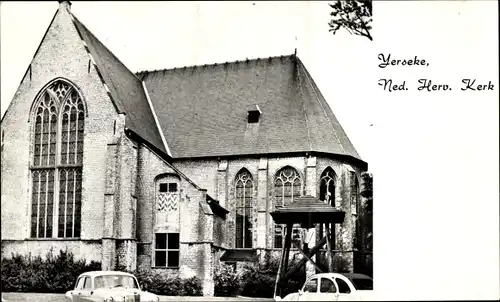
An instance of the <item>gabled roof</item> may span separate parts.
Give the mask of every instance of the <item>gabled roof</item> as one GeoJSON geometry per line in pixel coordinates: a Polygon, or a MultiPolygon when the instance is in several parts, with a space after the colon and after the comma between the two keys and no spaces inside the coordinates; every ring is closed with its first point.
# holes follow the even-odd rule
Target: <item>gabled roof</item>
{"type": "Polygon", "coordinates": [[[108,88],[112,100],[116,108],[119,113],[125,113],[125,127],[132,131],[148,143],[165,154],[166,154],[166,148],[162,141],[160,132],[155,122],[153,113],[148,103],[148,100],[141,81],[107,48],[70,12],[74,24],[80,36],[85,43],[87,48],[95,62],[99,75],[108,88]]]}
{"type": "Polygon", "coordinates": [[[152,103],[173,158],[267,154],[297,152],[321,152],[346,156],[361,160],[358,154],[300,59],[294,55],[209,65],[140,72],[136,75],[146,83],[152,103]],[[257,104],[261,112],[260,119],[257,123],[248,123],[247,118],[248,110],[255,109],[257,104]]]}
{"type": "Polygon", "coordinates": [[[309,228],[318,223],[326,223],[330,222],[335,223],[343,223],[345,216],[345,212],[326,203],[321,201],[315,197],[311,196],[302,196],[294,199],[294,202],[282,207],[277,207],[277,209],[270,213],[273,219],[274,223],[279,224],[300,223],[302,227],[309,228]]]}

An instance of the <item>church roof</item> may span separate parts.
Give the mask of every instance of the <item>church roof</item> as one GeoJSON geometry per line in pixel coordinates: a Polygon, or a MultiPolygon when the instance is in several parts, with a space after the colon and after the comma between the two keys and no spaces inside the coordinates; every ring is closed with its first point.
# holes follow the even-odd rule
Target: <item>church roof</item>
{"type": "Polygon", "coordinates": [[[361,160],[358,154],[304,65],[296,55],[284,56],[208,65],[140,72],[136,75],[146,83],[149,95],[173,158],[264,154],[314,151],[341,155],[361,160]],[[258,122],[252,123],[248,121],[249,110],[259,111],[258,122]]]}
{"type": "Polygon", "coordinates": [[[160,132],[157,126],[141,81],[105,46],[72,14],[72,19],[80,36],[85,43],[87,48],[95,62],[99,75],[107,86],[114,105],[119,113],[125,113],[125,127],[132,131],[154,147],[166,154],[165,146],[162,141],[160,132]]]}
{"type": "Polygon", "coordinates": [[[118,111],[126,115],[125,126],[154,148],[174,158],[187,158],[290,153],[301,152],[319,152],[344,156],[363,162],[303,63],[296,55],[292,55],[197,66],[133,73],[72,14],[73,21],[85,45],[95,61],[99,75],[108,88],[110,96],[118,111]],[[250,122],[250,114],[257,113],[257,121],[250,122]],[[145,92],[142,81],[147,88],[145,92]]]}

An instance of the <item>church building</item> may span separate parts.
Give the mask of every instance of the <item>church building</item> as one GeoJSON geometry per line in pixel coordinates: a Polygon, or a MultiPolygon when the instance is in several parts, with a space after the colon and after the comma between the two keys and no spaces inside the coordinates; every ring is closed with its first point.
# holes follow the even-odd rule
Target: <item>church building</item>
{"type": "MultiPolygon", "coordinates": [[[[56,251],[66,248],[78,257],[101,262],[104,270],[126,267],[131,270],[142,268],[188,277],[199,276],[205,295],[214,295],[213,270],[220,262],[258,261],[265,255],[280,255],[284,240],[284,226],[275,224],[270,214],[278,207],[293,203],[298,196],[312,196],[344,211],[346,218],[333,229],[333,247],[346,259],[350,271],[359,271],[356,260],[359,242],[365,241],[363,199],[360,195],[363,174],[369,168],[358,154],[304,65],[296,54],[215,64],[133,73],[72,14],[70,1],[59,1],[59,6],[1,122],[1,239],[2,257],[9,257],[13,253],[44,255],[51,247],[56,251]]],[[[293,232],[294,240],[303,240],[307,232],[299,227],[293,232]]]]}

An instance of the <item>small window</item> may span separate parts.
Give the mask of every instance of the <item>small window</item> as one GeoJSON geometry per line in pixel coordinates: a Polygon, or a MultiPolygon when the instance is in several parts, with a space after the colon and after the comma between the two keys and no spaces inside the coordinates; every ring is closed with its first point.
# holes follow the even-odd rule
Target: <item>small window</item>
{"type": "Polygon", "coordinates": [[[80,277],[82,278],[79,278],[75,286],[75,290],[76,289],[80,290],[83,289],[85,277],[80,277]]]}
{"type": "Polygon", "coordinates": [[[256,110],[249,110],[248,113],[248,123],[257,123],[259,120],[260,115],[260,111],[256,110]]]}
{"type": "Polygon", "coordinates": [[[334,283],[331,279],[325,278],[321,278],[320,288],[320,292],[323,293],[336,293],[337,291],[336,287],[334,283]]]}
{"type": "Polygon", "coordinates": [[[171,192],[177,192],[177,183],[169,183],[168,186],[168,191],[171,192]]]}
{"type": "Polygon", "coordinates": [[[162,192],[177,192],[177,183],[161,183],[160,186],[159,191],[162,192]]]}
{"type": "Polygon", "coordinates": [[[156,236],[156,242],[155,247],[158,251],[158,249],[162,249],[162,250],[167,248],[166,245],[167,240],[166,237],[167,234],[165,233],[157,233],[156,236]]]}
{"type": "Polygon", "coordinates": [[[155,233],[155,267],[179,267],[179,254],[180,242],[179,233],[155,233]]]}
{"type": "Polygon", "coordinates": [[[284,239],[283,230],[284,229],[283,226],[276,224],[275,224],[274,245],[275,248],[282,248],[283,246],[284,239]]]}
{"type": "Polygon", "coordinates": [[[318,284],[318,280],[317,278],[313,278],[305,284],[304,289],[303,291],[306,292],[316,293],[317,291],[318,284]]]}
{"type": "Polygon", "coordinates": [[[85,290],[90,290],[92,289],[91,282],[91,278],[89,277],[85,277],[83,288],[85,290]]]}
{"type": "Polygon", "coordinates": [[[350,293],[351,291],[349,286],[344,280],[337,278],[336,277],[336,281],[339,289],[339,293],[350,293]]]}

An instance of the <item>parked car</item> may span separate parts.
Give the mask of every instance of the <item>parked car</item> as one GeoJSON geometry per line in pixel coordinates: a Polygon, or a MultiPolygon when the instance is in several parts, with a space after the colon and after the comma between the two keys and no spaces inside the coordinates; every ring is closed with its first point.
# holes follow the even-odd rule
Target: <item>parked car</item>
{"type": "Polygon", "coordinates": [[[370,301],[374,300],[373,293],[373,280],[368,276],[362,274],[352,273],[341,274],[337,273],[323,273],[313,275],[307,279],[302,288],[298,292],[289,294],[282,299],[279,297],[275,297],[275,301],[370,301]]]}
{"type": "Polygon", "coordinates": [[[74,290],[67,291],[65,295],[68,300],[74,302],[115,302],[119,301],[124,302],[155,302],[159,301],[159,297],[151,292],[141,291],[139,284],[135,276],[129,273],[114,271],[93,271],[82,273],[77,279],[74,290]]]}

